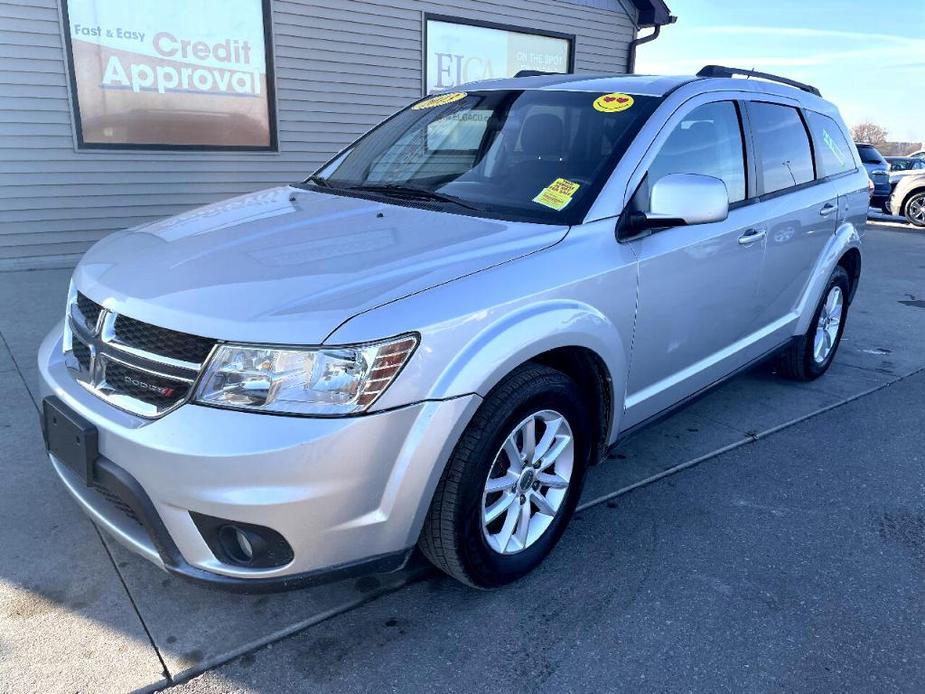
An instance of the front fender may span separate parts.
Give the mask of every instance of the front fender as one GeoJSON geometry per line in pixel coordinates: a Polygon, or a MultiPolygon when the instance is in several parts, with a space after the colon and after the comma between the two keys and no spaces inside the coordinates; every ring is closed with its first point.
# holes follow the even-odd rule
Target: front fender
{"type": "Polygon", "coordinates": [[[860,234],[854,224],[850,222],[844,222],[838,227],[820,255],[813,270],[812,278],[798,308],[799,317],[795,329],[794,335],[803,335],[808,331],[816,308],[822,296],[831,274],[841,258],[849,249],[854,248],[860,250],[861,244],[860,234]]]}
{"type": "Polygon", "coordinates": [[[432,398],[445,398],[467,393],[476,393],[484,397],[506,375],[518,366],[547,351],[565,347],[580,347],[588,349],[602,359],[610,374],[613,389],[612,396],[616,411],[622,411],[622,401],[625,390],[626,358],[625,346],[618,330],[600,311],[585,303],[566,300],[552,300],[526,306],[504,316],[473,335],[458,351],[433,384],[432,398]]]}

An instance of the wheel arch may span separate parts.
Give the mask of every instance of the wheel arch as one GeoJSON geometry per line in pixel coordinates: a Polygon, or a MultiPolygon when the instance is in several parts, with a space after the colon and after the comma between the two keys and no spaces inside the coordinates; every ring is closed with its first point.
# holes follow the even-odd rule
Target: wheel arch
{"type": "Polygon", "coordinates": [[[849,275],[850,285],[848,300],[849,304],[853,301],[860,278],[862,258],[859,249],[855,247],[851,247],[841,255],[836,265],[843,267],[849,275]]]}
{"type": "Polygon", "coordinates": [[[436,398],[472,391],[484,397],[509,374],[522,365],[530,362],[542,364],[561,371],[577,382],[597,418],[601,451],[607,446],[622,409],[627,363],[624,341],[616,327],[598,310],[581,302],[558,300],[535,305],[505,316],[503,320],[486,327],[471,339],[453,358],[434,385],[433,393],[436,398]]]}
{"type": "Polygon", "coordinates": [[[808,330],[816,307],[829,278],[835,267],[840,265],[845,268],[852,280],[850,301],[854,295],[861,267],[861,240],[857,228],[852,223],[844,223],[835,232],[820,255],[814,267],[810,281],[797,309],[799,316],[794,329],[793,335],[802,335],[808,330]]]}
{"type": "Polygon", "coordinates": [[[553,349],[535,356],[529,361],[550,367],[565,374],[577,384],[587,405],[597,440],[592,451],[592,464],[599,462],[604,456],[608,447],[612,423],[614,419],[614,406],[613,379],[605,362],[597,353],[586,347],[572,345],[553,349]]]}
{"type": "Polygon", "coordinates": [[[907,206],[912,197],[918,194],[925,193],[925,185],[920,185],[913,188],[906,192],[902,200],[899,210],[893,213],[903,216],[905,216],[907,206]]]}

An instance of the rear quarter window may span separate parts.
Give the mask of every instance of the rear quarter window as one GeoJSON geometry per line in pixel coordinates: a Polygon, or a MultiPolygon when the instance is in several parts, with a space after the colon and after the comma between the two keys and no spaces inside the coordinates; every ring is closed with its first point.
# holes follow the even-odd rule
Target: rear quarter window
{"type": "Polygon", "coordinates": [[[850,146],[841,129],[835,121],[829,117],[813,111],[805,111],[814,142],[820,178],[840,174],[857,169],[850,146]]]}

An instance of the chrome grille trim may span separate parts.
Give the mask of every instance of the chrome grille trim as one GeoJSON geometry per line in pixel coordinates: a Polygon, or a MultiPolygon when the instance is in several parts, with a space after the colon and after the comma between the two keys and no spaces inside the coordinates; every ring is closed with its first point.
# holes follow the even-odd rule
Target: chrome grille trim
{"type": "Polygon", "coordinates": [[[187,402],[192,396],[203,366],[211,358],[211,354],[201,363],[188,362],[127,345],[116,339],[114,327],[118,314],[102,307],[95,325],[90,326],[77,305],[76,296],[70,301],[67,312],[67,338],[64,345],[65,362],[75,379],[84,389],[115,407],[141,417],[151,419],[162,417],[187,402]],[[107,382],[106,367],[111,363],[130,371],[133,378],[125,377],[126,385],[107,382]],[[73,350],[74,343],[80,343],[90,352],[89,369],[83,368],[73,350]],[[139,398],[148,396],[152,399],[164,398],[165,405],[158,405],[139,398]],[[169,384],[176,384],[176,390],[182,393],[175,400],[170,400],[172,388],[169,384]],[[127,391],[134,387],[135,397],[127,391]],[[149,390],[144,390],[139,393],[139,386],[149,390]],[[156,383],[149,383],[154,378],[156,383]]]}

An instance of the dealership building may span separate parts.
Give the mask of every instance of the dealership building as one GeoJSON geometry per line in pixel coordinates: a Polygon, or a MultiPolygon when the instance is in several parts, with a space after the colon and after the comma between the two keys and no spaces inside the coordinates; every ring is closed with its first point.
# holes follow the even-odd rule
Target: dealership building
{"type": "Polygon", "coordinates": [[[103,235],[238,194],[299,180],[371,126],[426,93],[483,78],[512,76],[519,71],[620,73],[631,71],[636,47],[673,20],[663,0],[185,0],[0,0],[0,270],[67,266],[103,235]]]}

